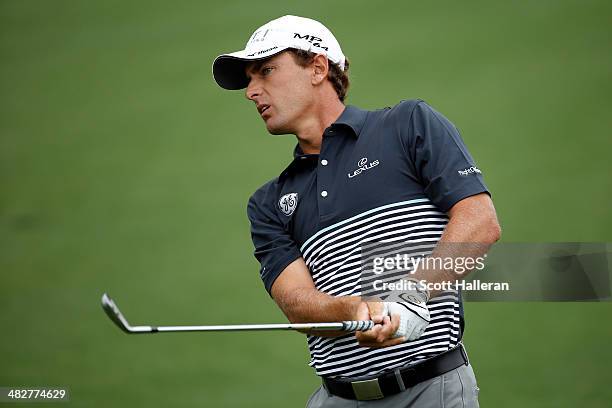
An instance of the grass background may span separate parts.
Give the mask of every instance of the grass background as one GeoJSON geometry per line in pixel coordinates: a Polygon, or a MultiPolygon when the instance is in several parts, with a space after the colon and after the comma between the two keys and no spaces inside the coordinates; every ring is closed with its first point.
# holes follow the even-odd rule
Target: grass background
{"type": "MultiPolygon", "coordinates": [[[[99,295],[108,290],[133,322],[172,324],[267,322],[285,321],[260,284],[244,211],[249,194],[287,165],[295,139],[269,136],[253,107],[240,92],[222,92],[211,79],[210,63],[218,53],[239,49],[257,26],[283,14],[298,14],[320,19],[333,30],[351,61],[352,86],[348,103],[373,109],[417,97],[425,99],[459,126],[491,189],[507,241],[612,241],[611,120],[612,102],[609,1],[475,2],[354,1],[264,2],[230,1],[212,4],[196,1],[2,1],[0,12],[0,386],[68,386],[73,394],[70,406],[281,407],[302,406],[319,382],[309,367],[304,337],[293,333],[197,334],[127,337],[114,328],[99,308],[99,295]]],[[[483,407],[607,407],[612,399],[611,303],[468,303],[466,343],[479,381],[483,407]]]]}

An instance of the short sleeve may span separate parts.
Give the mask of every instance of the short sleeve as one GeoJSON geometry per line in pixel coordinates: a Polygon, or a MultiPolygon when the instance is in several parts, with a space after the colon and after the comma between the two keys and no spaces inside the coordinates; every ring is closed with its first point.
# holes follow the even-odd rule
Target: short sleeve
{"type": "Polygon", "coordinates": [[[270,191],[271,182],[267,184],[254,193],[249,200],[247,208],[247,214],[250,222],[252,242],[255,248],[254,254],[260,265],[260,275],[266,289],[269,294],[275,280],[288,265],[301,256],[300,252],[296,244],[278,217],[276,209],[276,197],[270,191]]]}
{"type": "Polygon", "coordinates": [[[414,108],[409,123],[408,139],[410,153],[413,158],[417,176],[421,181],[424,187],[425,193],[436,206],[445,212],[462,199],[484,192],[490,194],[484,182],[482,173],[475,163],[455,126],[447,119],[424,102],[420,101],[414,108]]]}

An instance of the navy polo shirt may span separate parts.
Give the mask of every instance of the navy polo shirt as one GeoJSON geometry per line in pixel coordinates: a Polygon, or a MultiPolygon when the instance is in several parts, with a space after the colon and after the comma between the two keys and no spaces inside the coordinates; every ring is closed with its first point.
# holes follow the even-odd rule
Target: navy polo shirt
{"type": "MultiPolygon", "coordinates": [[[[260,274],[266,289],[270,291],[275,280],[288,265],[299,257],[303,257],[310,271],[317,289],[334,296],[359,295],[360,245],[371,240],[397,240],[435,243],[440,237],[448,220],[446,213],[457,202],[467,197],[487,191],[482,175],[453,124],[421,100],[409,100],[390,108],[371,111],[348,105],[338,119],[324,131],[320,154],[305,154],[296,146],[293,160],[281,174],[258,189],[250,198],[247,209],[256,256],[261,265],[260,274]]],[[[433,304],[429,305],[432,322],[422,337],[420,349],[410,342],[384,349],[359,348],[353,334],[335,338],[308,336],[312,364],[320,375],[341,376],[368,375],[435,355],[456,345],[460,338],[461,300],[455,292],[432,299],[433,304]],[[436,303],[442,305],[436,314],[436,303]]]]}

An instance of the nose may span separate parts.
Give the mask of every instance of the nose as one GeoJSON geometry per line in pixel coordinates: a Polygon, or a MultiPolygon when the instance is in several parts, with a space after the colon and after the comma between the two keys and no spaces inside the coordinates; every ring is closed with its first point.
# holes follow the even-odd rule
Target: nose
{"type": "Polygon", "coordinates": [[[252,77],[251,76],[249,83],[246,88],[245,91],[245,97],[249,100],[255,101],[255,100],[261,93],[261,87],[260,83],[256,78],[252,77]]]}

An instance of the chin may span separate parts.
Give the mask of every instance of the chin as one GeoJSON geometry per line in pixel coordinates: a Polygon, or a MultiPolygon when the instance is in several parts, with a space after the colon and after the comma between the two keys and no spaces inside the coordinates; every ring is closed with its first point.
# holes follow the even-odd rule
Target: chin
{"type": "Polygon", "coordinates": [[[273,135],[281,135],[288,134],[292,133],[287,127],[280,124],[275,124],[271,121],[269,119],[266,123],[266,127],[269,133],[273,135]]]}
{"type": "Polygon", "coordinates": [[[289,132],[277,129],[272,129],[268,128],[268,132],[272,135],[283,135],[291,133],[289,132]]]}

